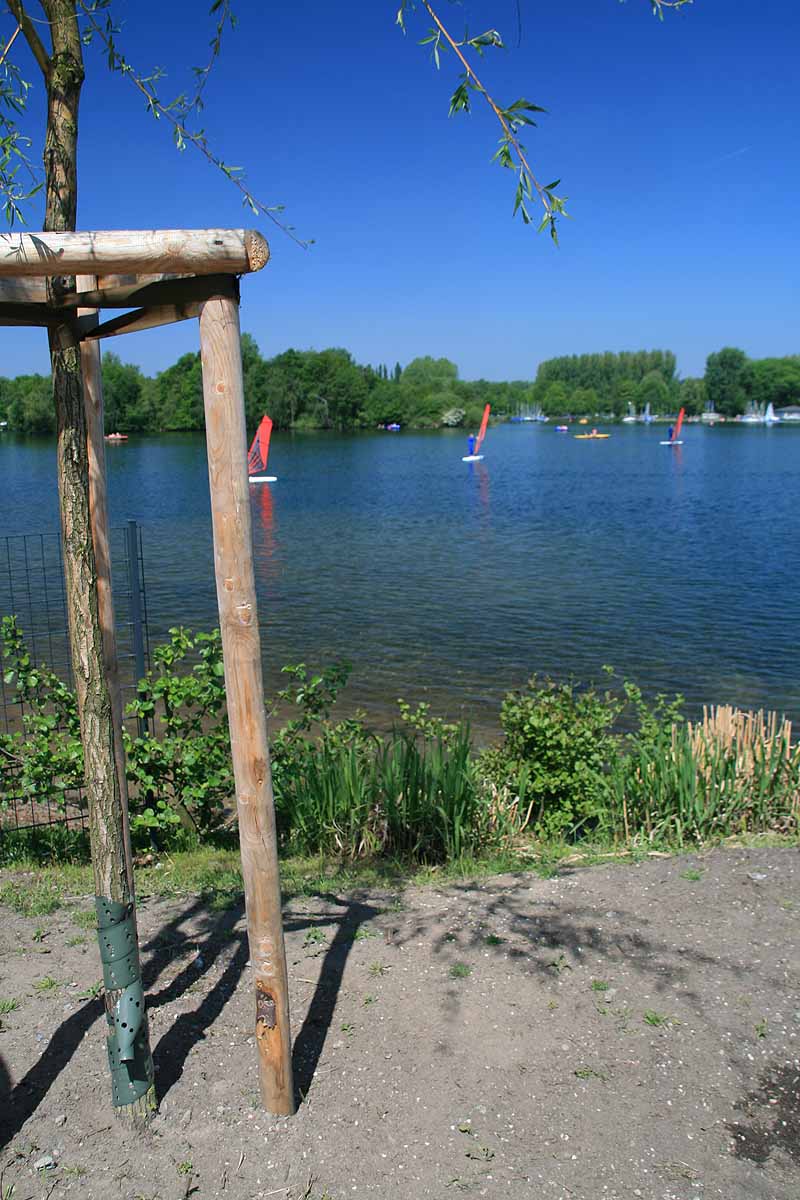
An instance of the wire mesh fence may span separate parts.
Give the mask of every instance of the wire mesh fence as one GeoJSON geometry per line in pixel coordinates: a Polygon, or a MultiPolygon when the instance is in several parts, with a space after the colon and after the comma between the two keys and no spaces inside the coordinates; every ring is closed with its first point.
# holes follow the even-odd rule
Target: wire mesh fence
{"type": "MultiPolygon", "coordinates": [[[[0,537],[0,616],[14,616],[28,648],[33,666],[45,665],[70,687],[74,686],[67,628],[67,614],[60,533],[8,535],[0,537]]],[[[136,522],[131,521],[110,531],[110,542],[120,678],[124,705],[132,696],[137,682],[148,670],[150,655],[142,530],[136,522]]],[[[28,829],[61,824],[86,828],[87,817],[82,789],[55,786],[30,794],[22,785],[13,754],[0,753],[0,836],[11,829],[28,829]]],[[[12,683],[0,669],[0,734],[11,735],[25,731],[26,706],[19,699],[12,683]]]]}

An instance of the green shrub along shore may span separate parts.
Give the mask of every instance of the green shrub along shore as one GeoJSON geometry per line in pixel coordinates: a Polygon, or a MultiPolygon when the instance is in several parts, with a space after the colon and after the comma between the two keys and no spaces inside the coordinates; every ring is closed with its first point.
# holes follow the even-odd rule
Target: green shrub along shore
{"type": "MultiPolygon", "coordinates": [[[[508,865],[555,848],[598,846],[633,852],[667,847],[689,849],[734,836],[767,835],[796,838],[800,811],[800,748],[791,746],[789,726],[773,716],[716,709],[698,726],[683,720],[680,697],[645,700],[639,688],[626,680],[616,686],[610,668],[606,690],[536,679],[506,697],[500,712],[501,738],[488,748],[476,749],[466,723],[450,723],[400,700],[392,732],[378,736],[359,715],[339,720],[332,715],[339,692],[347,682],[348,667],[338,664],[313,674],[300,664],[283,668],[287,684],[268,705],[273,719],[271,755],[280,850],[284,858],[333,862],[342,870],[444,868],[483,861],[508,865]]],[[[207,857],[235,844],[235,811],[219,631],[197,634],[178,627],[153,653],[153,666],[127,710],[147,731],[143,737],[126,732],[132,835],[139,856],[203,849],[207,857]]],[[[27,804],[78,805],[83,766],[74,693],[44,665],[34,664],[15,618],[5,617],[0,628],[6,694],[22,708],[21,729],[0,735],[0,817],[21,797],[27,804]]],[[[0,840],[0,864],[86,860],[85,835],[60,825],[43,831],[13,831],[7,824],[0,840]]]]}

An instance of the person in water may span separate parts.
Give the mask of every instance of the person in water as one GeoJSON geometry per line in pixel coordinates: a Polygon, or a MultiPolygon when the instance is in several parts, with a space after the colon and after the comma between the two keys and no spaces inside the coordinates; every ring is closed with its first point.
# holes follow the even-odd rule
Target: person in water
{"type": "Polygon", "coordinates": [[[674,427],[671,425],[668,429],[667,436],[667,438],[670,442],[672,440],[674,431],[674,427]]]}
{"type": "Polygon", "coordinates": [[[475,444],[476,439],[474,434],[470,434],[468,438],[468,455],[471,456],[474,454],[474,450],[475,444]]]}

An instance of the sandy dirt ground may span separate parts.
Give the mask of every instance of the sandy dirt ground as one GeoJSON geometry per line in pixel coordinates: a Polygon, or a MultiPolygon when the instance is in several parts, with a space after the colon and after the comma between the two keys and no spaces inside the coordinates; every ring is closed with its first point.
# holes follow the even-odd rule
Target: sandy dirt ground
{"type": "Polygon", "coordinates": [[[800,863],[796,849],[753,849],[649,860],[640,864],[564,870],[550,880],[527,874],[385,894],[324,895],[292,901],[285,913],[292,996],[296,1085],[303,1100],[294,1119],[271,1119],[259,1109],[252,1027],[254,1003],[241,907],[214,909],[195,899],[142,904],[139,923],[161,1108],[150,1134],[137,1137],[115,1123],[110,1104],[101,1002],[90,994],[101,975],[93,933],[79,924],[89,901],[29,920],[4,909],[0,934],[0,1111],[2,1200],[72,1197],[160,1200],[273,1197],[342,1200],[346,1197],[532,1197],[559,1200],[641,1197],[656,1200],[796,1200],[800,1195],[800,863]]]}

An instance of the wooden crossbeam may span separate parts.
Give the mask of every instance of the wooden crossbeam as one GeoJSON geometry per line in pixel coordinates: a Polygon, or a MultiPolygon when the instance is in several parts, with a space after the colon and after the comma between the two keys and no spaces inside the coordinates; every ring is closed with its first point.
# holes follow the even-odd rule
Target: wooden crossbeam
{"type": "Polygon", "coordinates": [[[82,341],[96,340],[123,334],[137,332],[188,319],[199,316],[201,302],[193,302],[183,305],[170,305],[136,309],[100,324],[93,320],[91,325],[81,326],[82,341]]]}
{"type": "Polygon", "coordinates": [[[241,274],[260,270],[269,259],[269,247],[261,234],[254,230],[213,230],[82,231],[67,233],[7,233],[0,235],[0,278],[21,278],[91,274],[101,275],[118,274],[241,274]]]}

